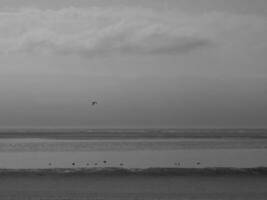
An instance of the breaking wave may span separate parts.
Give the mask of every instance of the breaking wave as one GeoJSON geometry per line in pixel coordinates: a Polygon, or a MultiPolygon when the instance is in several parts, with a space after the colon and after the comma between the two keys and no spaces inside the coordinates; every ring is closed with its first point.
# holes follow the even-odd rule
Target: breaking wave
{"type": "Polygon", "coordinates": [[[267,175],[267,167],[249,168],[219,168],[216,167],[212,168],[150,168],[142,169],[120,168],[80,168],[70,169],[66,168],[42,169],[0,169],[0,176],[3,175],[84,175],[141,175],[164,176],[190,176],[197,175],[212,176],[235,175],[267,175]]]}

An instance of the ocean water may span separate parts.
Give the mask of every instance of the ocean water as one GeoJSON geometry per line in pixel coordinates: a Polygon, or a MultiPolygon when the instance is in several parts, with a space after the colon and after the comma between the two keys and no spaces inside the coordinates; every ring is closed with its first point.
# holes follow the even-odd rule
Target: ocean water
{"type": "Polygon", "coordinates": [[[250,168],[267,167],[267,135],[265,130],[15,130],[5,130],[0,133],[0,199],[15,200],[97,200],[222,200],[267,200],[267,178],[266,174],[243,173],[242,168],[250,168]],[[160,169],[157,174],[145,173],[108,173],[104,174],[90,173],[81,173],[87,170],[99,169],[104,171],[112,168],[127,169],[144,169],[148,168],[167,169],[199,169],[198,173],[176,174],[162,173],[160,169]],[[221,175],[214,173],[204,174],[206,168],[211,169],[222,168],[228,169],[235,168],[241,169],[241,175],[231,170],[221,175]],[[68,173],[69,169],[74,170],[75,173],[68,173]],[[46,171],[36,172],[37,169],[46,171]]]}
{"type": "Polygon", "coordinates": [[[17,168],[27,169],[46,168],[92,168],[98,167],[105,168],[112,167],[135,168],[167,168],[171,167],[178,168],[231,167],[244,168],[267,167],[267,134],[265,130],[177,130],[158,130],[147,130],[32,130],[2,131],[0,134],[0,168],[10,169],[17,168]]]}
{"type": "Polygon", "coordinates": [[[106,200],[265,200],[267,196],[267,177],[251,176],[222,176],[218,177],[208,176],[121,176],[117,175],[99,176],[83,176],[41,175],[21,175],[17,176],[7,175],[0,178],[0,199],[17,200],[106,200]]]}

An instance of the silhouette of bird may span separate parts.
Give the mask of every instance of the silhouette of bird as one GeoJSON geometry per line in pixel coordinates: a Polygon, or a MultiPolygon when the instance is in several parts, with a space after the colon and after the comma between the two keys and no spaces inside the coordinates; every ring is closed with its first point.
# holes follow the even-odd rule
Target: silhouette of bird
{"type": "Polygon", "coordinates": [[[99,103],[95,100],[93,98],[89,97],[89,100],[92,106],[94,106],[98,104],[99,103]]]}
{"type": "Polygon", "coordinates": [[[98,104],[98,102],[91,97],[89,97],[89,100],[91,104],[91,106],[94,106],[98,104]]]}
{"type": "Polygon", "coordinates": [[[91,104],[93,106],[97,105],[99,103],[96,101],[92,101],[91,104]]]}

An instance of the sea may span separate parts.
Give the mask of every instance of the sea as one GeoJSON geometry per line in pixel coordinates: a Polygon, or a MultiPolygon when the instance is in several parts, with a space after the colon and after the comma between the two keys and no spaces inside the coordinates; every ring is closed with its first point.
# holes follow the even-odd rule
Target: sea
{"type": "Polygon", "coordinates": [[[267,199],[267,130],[263,129],[2,129],[0,133],[0,199],[78,199],[99,199],[160,200],[176,199],[191,200],[254,199],[267,199]]]}

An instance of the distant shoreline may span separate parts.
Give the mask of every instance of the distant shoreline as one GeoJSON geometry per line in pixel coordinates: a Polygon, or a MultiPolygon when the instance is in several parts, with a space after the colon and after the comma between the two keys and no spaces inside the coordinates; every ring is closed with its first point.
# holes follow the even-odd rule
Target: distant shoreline
{"type": "Polygon", "coordinates": [[[38,175],[42,176],[49,175],[59,175],[64,176],[69,175],[73,176],[78,176],[83,175],[81,176],[104,175],[121,175],[119,176],[131,175],[144,176],[142,175],[155,176],[267,176],[267,167],[247,168],[235,168],[213,167],[211,168],[148,168],[144,169],[132,168],[134,169],[128,168],[74,168],[76,169],[70,168],[65,168],[43,169],[0,169],[0,176],[11,175],[38,175]]]}
{"type": "Polygon", "coordinates": [[[241,138],[254,139],[252,138],[261,139],[267,139],[267,129],[0,129],[0,139],[16,139],[27,138],[50,139],[133,139],[144,138],[148,139],[175,138],[196,138],[194,139],[207,138],[205,139],[213,138],[217,139],[224,138],[234,138],[238,139],[241,138]]]}

